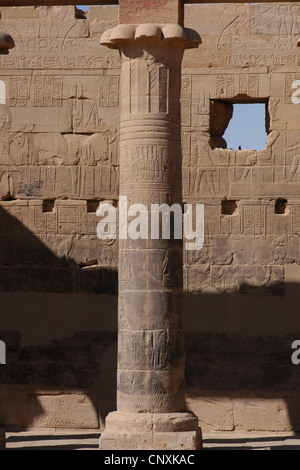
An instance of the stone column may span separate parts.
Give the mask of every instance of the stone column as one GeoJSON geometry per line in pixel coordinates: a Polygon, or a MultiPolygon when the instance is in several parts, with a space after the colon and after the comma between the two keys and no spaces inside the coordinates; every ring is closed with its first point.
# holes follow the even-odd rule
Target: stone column
{"type": "Polygon", "coordinates": [[[108,415],[105,430],[100,439],[100,449],[105,450],[164,449],[198,449],[201,444],[197,417],[185,411],[185,369],[182,301],[183,281],[182,277],[183,261],[182,237],[176,238],[171,217],[171,236],[155,233],[156,226],[149,215],[153,204],[182,207],[181,142],[180,102],[182,58],[185,48],[195,46],[198,42],[189,40],[183,27],[173,24],[158,25],[154,24],[130,25],[122,24],[102,35],[101,43],[120,50],[122,57],[121,89],[120,152],[120,177],[119,210],[133,209],[133,204],[142,204],[148,210],[139,214],[141,238],[133,239],[128,232],[119,227],[119,320],[117,411],[108,415]]]}
{"type": "MultiPolygon", "coordinates": [[[[8,54],[10,49],[14,47],[14,42],[10,35],[6,33],[2,32],[0,32],[0,54],[8,54]]],[[[5,448],[6,443],[5,442],[5,429],[4,429],[0,427],[0,450],[5,448]]]]}

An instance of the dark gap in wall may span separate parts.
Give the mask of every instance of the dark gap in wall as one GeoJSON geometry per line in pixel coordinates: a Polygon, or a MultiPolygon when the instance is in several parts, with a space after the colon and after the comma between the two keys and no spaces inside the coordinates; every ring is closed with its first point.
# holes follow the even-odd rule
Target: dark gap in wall
{"type": "Polygon", "coordinates": [[[55,199],[44,199],[42,205],[42,211],[45,213],[49,212],[53,212],[54,209],[55,199]]]}
{"type": "Polygon", "coordinates": [[[17,199],[9,192],[10,193],[8,193],[4,196],[0,199],[3,201],[13,201],[17,199]]]}
{"type": "Polygon", "coordinates": [[[277,198],[275,202],[275,206],[274,210],[275,214],[284,214],[286,213],[287,205],[287,199],[281,198],[277,198]]]}
{"type": "Polygon", "coordinates": [[[83,10],[80,6],[81,5],[77,5],[75,9],[75,18],[78,19],[86,19],[87,15],[87,10],[83,10]]]}
{"type": "Polygon", "coordinates": [[[222,200],[221,205],[221,213],[225,215],[233,215],[237,210],[237,200],[222,200]]]}
{"type": "Polygon", "coordinates": [[[83,262],[81,262],[79,266],[81,267],[79,268],[82,268],[92,266],[97,266],[98,264],[98,260],[96,259],[92,259],[94,260],[90,260],[83,262]]]}
{"type": "Polygon", "coordinates": [[[99,205],[99,201],[97,200],[87,200],[87,213],[95,213],[97,210],[99,205]]]}

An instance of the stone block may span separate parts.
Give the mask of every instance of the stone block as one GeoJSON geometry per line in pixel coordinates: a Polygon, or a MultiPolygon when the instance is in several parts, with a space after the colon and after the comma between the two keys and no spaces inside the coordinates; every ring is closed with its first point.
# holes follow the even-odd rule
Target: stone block
{"type": "Polygon", "coordinates": [[[195,431],[194,432],[188,431],[190,432],[184,432],[154,433],[153,438],[153,450],[168,450],[172,451],[177,450],[191,451],[195,450],[199,450],[201,445],[201,437],[199,432],[195,431]]]}
{"type": "Polygon", "coordinates": [[[121,413],[117,411],[113,411],[107,416],[106,421],[106,427],[112,432],[117,432],[121,429],[127,433],[151,433],[153,425],[153,417],[151,413],[143,413],[139,414],[127,413],[121,413]]]}
{"type": "Polygon", "coordinates": [[[95,20],[108,21],[117,20],[118,18],[118,6],[114,5],[107,5],[100,8],[98,7],[100,6],[89,6],[88,13],[88,20],[91,21],[95,20]]]}
{"type": "Polygon", "coordinates": [[[38,19],[39,17],[39,11],[36,7],[32,6],[25,6],[23,7],[1,7],[1,18],[4,20],[15,20],[19,19],[23,20],[32,19],[38,19]]]}
{"type": "Polygon", "coordinates": [[[277,399],[276,397],[268,399],[263,397],[259,398],[254,397],[252,398],[234,400],[234,416],[235,430],[258,431],[292,431],[292,424],[290,420],[289,411],[286,400],[279,397],[277,399]]]}
{"type": "Polygon", "coordinates": [[[58,389],[54,390],[46,390],[42,388],[38,389],[33,387],[19,386],[12,387],[8,385],[1,388],[0,398],[4,407],[0,417],[2,422],[6,422],[10,425],[22,428],[28,427],[53,428],[66,428],[99,429],[99,419],[93,398],[88,396],[85,392],[66,393],[58,389]]]}
{"type": "Polygon", "coordinates": [[[212,391],[201,396],[193,396],[193,392],[189,391],[187,393],[187,407],[199,418],[199,425],[203,432],[220,431],[234,431],[234,403],[231,397],[215,396],[214,392],[212,391]]]}
{"type": "Polygon", "coordinates": [[[100,444],[99,449],[105,451],[116,450],[120,451],[137,450],[153,450],[153,440],[152,433],[142,432],[137,433],[133,432],[123,432],[119,431],[113,432],[105,431],[101,436],[100,440],[100,444]]]}
{"type": "Polygon", "coordinates": [[[161,414],[141,413],[123,413],[116,411],[107,416],[105,429],[100,438],[100,450],[198,450],[202,447],[201,433],[196,416],[191,413],[165,413],[161,414]]]}
{"type": "Polygon", "coordinates": [[[119,19],[120,23],[128,24],[151,23],[156,24],[171,23],[183,25],[183,3],[179,0],[120,0],[119,9],[119,19]]]}
{"type": "Polygon", "coordinates": [[[190,412],[181,412],[183,413],[165,414],[161,414],[159,413],[153,414],[153,431],[156,433],[181,432],[188,432],[193,430],[198,431],[198,419],[196,415],[190,412]]]}
{"type": "Polygon", "coordinates": [[[11,108],[11,131],[14,133],[22,132],[24,128],[24,122],[26,123],[27,129],[35,129],[36,132],[55,132],[68,133],[72,131],[72,124],[71,119],[72,113],[71,106],[71,102],[65,101],[61,107],[47,107],[47,118],[45,118],[44,109],[40,109],[36,107],[29,108],[11,108]]]}

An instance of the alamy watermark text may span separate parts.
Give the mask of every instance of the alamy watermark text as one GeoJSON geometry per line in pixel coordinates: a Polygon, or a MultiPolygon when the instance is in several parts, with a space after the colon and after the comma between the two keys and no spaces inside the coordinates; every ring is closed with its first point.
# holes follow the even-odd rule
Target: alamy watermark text
{"type": "Polygon", "coordinates": [[[96,213],[101,219],[97,225],[97,235],[100,240],[117,239],[117,225],[119,239],[125,240],[129,238],[133,240],[144,239],[150,239],[154,240],[163,239],[185,239],[185,246],[186,250],[198,250],[202,248],[204,243],[204,204],[184,204],[183,209],[180,204],[175,203],[170,206],[167,204],[151,204],[150,212],[144,204],[133,204],[128,207],[128,201],[126,196],[120,196],[119,200],[118,219],[118,225],[117,222],[117,210],[112,203],[104,201],[100,203],[96,213]]]}

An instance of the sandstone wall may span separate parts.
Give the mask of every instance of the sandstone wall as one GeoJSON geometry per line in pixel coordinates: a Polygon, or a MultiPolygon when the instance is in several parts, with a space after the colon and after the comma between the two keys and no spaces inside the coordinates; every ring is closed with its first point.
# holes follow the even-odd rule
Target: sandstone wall
{"type": "MultiPolygon", "coordinates": [[[[7,344],[7,364],[0,369],[1,394],[0,421],[9,425],[32,426],[99,427],[107,410],[114,407],[115,389],[117,310],[117,244],[100,241],[96,235],[96,209],[100,200],[118,201],[118,149],[120,62],[118,53],[100,46],[99,41],[102,32],[117,24],[117,7],[90,7],[88,15],[71,7],[1,8],[0,29],[13,35],[17,47],[9,55],[0,57],[0,218],[1,222],[0,275],[0,336],[7,344]]],[[[300,49],[296,47],[300,33],[300,8],[296,2],[283,4],[186,5],[184,25],[198,31],[202,39],[200,48],[185,52],[182,81],[182,142],[183,190],[185,202],[205,204],[205,242],[202,250],[186,252],[184,265],[185,287],[186,369],[188,404],[198,415],[202,429],[288,430],[300,428],[299,401],[299,371],[291,361],[291,342],[300,337],[299,305],[300,157],[300,106],[292,103],[292,84],[300,78],[300,49]],[[223,134],[231,118],[233,103],[265,103],[268,138],[263,151],[227,149],[223,134]]]]}

